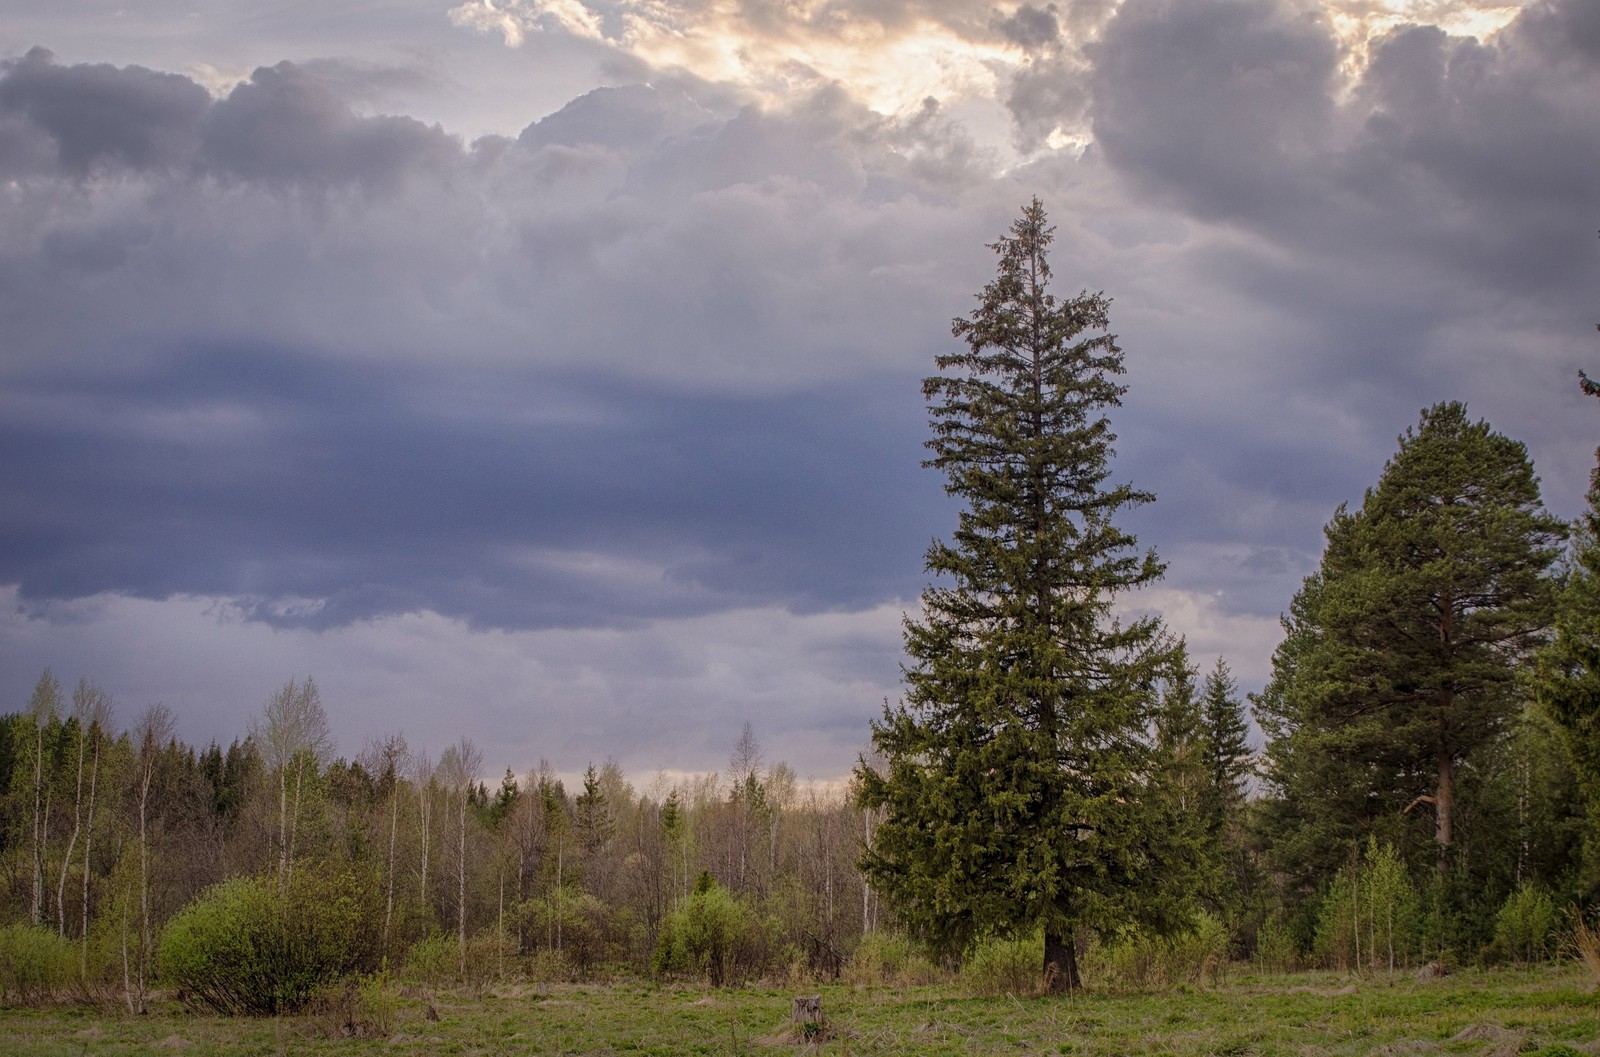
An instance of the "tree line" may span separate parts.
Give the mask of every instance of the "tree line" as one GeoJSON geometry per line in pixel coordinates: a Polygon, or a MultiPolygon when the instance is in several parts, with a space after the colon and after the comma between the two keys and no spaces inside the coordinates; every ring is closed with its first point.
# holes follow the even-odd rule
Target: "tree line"
{"type": "Polygon", "coordinates": [[[164,926],[215,887],[236,878],[264,878],[273,893],[297,892],[298,874],[345,878],[370,897],[373,966],[428,965],[427,972],[460,980],[485,972],[535,972],[545,980],[660,969],[704,971],[708,957],[733,957],[737,975],[771,971],[838,972],[858,937],[876,926],[882,910],[854,864],[874,819],[843,790],[802,784],[786,763],[768,764],[748,724],[733,747],[727,771],[635,787],[614,761],[588,766],[578,787],[569,790],[547,761],[491,784],[482,778],[483,753],[466,738],[433,756],[394,734],[375,739],[352,759],[334,756],[319,690],[312,678],[289,682],[269,696],[245,737],[199,749],[174,736],[171,711],[157,705],[119,728],[110,698],[85,677],[69,695],[47,670],[22,711],[0,719],[0,916],[20,943],[23,931],[46,932],[71,953],[70,978],[88,993],[123,994],[138,1009],[148,996],[164,926]],[[740,933],[709,950],[691,943],[661,959],[675,916],[717,901],[740,933]]]}

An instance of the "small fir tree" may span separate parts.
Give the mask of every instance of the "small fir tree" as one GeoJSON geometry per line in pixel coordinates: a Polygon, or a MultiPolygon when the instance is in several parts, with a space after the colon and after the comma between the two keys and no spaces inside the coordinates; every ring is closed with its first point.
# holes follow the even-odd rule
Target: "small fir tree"
{"type": "Polygon", "coordinates": [[[1200,708],[1203,733],[1203,756],[1207,782],[1202,809],[1209,831],[1219,836],[1236,819],[1245,801],[1252,756],[1249,744],[1248,724],[1237,686],[1225,661],[1220,656],[1202,684],[1200,708]]]}

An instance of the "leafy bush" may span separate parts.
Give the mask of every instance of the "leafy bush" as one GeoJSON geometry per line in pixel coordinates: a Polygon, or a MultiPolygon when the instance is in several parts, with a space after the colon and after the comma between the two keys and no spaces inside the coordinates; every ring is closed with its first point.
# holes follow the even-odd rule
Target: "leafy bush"
{"type": "Polygon", "coordinates": [[[1231,936],[1221,919],[1205,911],[1197,911],[1187,928],[1165,935],[1151,934],[1137,928],[1129,928],[1110,942],[1092,944],[1084,959],[1085,973],[1122,987],[1139,989],[1218,980],[1226,962],[1231,936]]]}
{"type": "Polygon", "coordinates": [[[71,983],[76,973],[78,958],[73,945],[50,928],[16,923],[0,929],[0,1003],[9,1004],[31,1003],[50,999],[71,983]]]}
{"type": "Polygon", "coordinates": [[[323,987],[346,976],[377,968],[383,907],[378,887],[370,876],[303,863],[285,892],[270,876],[237,878],[211,887],[175,915],[163,931],[157,958],[158,977],[186,1000],[224,1014],[270,1015],[302,1010],[323,987]]]}
{"type": "Polygon", "coordinates": [[[1162,972],[1167,983],[1217,983],[1227,963],[1231,937],[1229,930],[1220,918],[1203,910],[1196,913],[1192,928],[1167,938],[1161,962],[1162,972]]]}
{"type": "Polygon", "coordinates": [[[943,975],[937,966],[916,948],[906,936],[888,932],[874,932],[863,936],[856,948],[844,965],[841,976],[845,982],[860,986],[911,986],[936,982],[943,975]]]}
{"type": "Polygon", "coordinates": [[[1391,971],[1410,962],[1420,945],[1421,900],[1394,848],[1371,837],[1361,860],[1342,869],[1334,880],[1319,910],[1314,951],[1327,967],[1391,971]]]}
{"type": "Polygon", "coordinates": [[[1521,963],[1545,960],[1552,952],[1552,940],[1556,930],[1558,915],[1553,899],[1542,886],[1525,883],[1509,896],[1496,914],[1494,936],[1488,953],[1491,957],[1508,959],[1521,963]]]}
{"type": "Polygon", "coordinates": [[[400,997],[397,989],[392,985],[387,973],[380,973],[362,980],[355,989],[355,1020],[357,1024],[365,1027],[369,1035],[386,1036],[392,1033],[398,1016],[400,997]]]}
{"type": "Polygon", "coordinates": [[[657,973],[687,973],[703,976],[714,986],[728,985],[759,971],[764,945],[760,921],[754,911],[736,896],[720,886],[707,873],[702,873],[693,892],[680,909],[669,915],[663,923],[654,958],[654,968],[657,973]]]}
{"type": "Polygon", "coordinates": [[[438,986],[458,981],[461,962],[458,937],[440,932],[434,932],[413,944],[406,953],[400,977],[408,983],[431,986],[438,986]]]}
{"type": "Polygon", "coordinates": [[[1273,916],[1264,921],[1257,931],[1254,961],[1257,967],[1268,972],[1292,972],[1299,968],[1300,956],[1293,934],[1280,916],[1273,916]]]}
{"type": "Polygon", "coordinates": [[[979,995],[1028,995],[1040,991],[1043,982],[1042,977],[1044,946],[1042,933],[1036,932],[1030,936],[1009,938],[996,937],[980,941],[971,951],[963,962],[961,976],[966,985],[979,995]]]}

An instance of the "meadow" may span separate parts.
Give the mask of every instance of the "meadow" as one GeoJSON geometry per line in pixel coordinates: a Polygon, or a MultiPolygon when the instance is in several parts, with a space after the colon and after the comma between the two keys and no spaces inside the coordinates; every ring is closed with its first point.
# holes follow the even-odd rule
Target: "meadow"
{"type": "Polygon", "coordinates": [[[173,1000],[157,1002],[146,1017],[84,1005],[0,1010],[0,1050],[17,1057],[170,1053],[194,1056],[230,1054],[735,1055],[798,1053],[837,1055],[925,1055],[1024,1054],[1306,1057],[1457,1055],[1570,1057],[1600,1053],[1600,998],[1587,975],[1570,966],[1462,971],[1434,979],[1314,973],[1275,975],[1239,973],[1219,985],[1131,993],[1089,992],[1057,998],[976,997],[953,986],[870,987],[830,984],[818,987],[826,1024],[818,1031],[803,1032],[790,1022],[791,998],[804,989],[765,987],[728,989],[635,983],[501,987],[470,993],[389,989],[352,1036],[349,1005],[295,1017],[233,1018],[188,1013],[173,1000]]]}

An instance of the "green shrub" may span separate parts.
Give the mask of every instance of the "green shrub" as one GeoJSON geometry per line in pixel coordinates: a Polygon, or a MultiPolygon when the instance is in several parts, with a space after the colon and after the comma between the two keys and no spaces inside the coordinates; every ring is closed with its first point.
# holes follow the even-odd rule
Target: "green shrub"
{"type": "Polygon", "coordinates": [[[905,936],[889,932],[873,932],[862,937],[855,950],[843,966],[841,976],[845,982],[859,986],[912,986],[936,982],[944,976],[940,969],[905,936]]]}
{"type": "Polygon", "coordinates": [[[48,927],[16,924],[0,928],[0,1003],[15,1004],[39,1002],[53,998],[73,981],[78,969],[78,956],[73,944],[48,927]]]}
{"type": "Polygon", "coordinates": [[[1508,959],[1521,963],[1546,960],[1552,952],[1552,942],[1558,922],[1558,915],[1553,899],[1541,885],[1525,883],[1509,896],[1496,914],[1494,936],[1488,953],[1495,958],[1508,959]]]}
{"type": "Polygon", "coordinates": [[[664,920],[653,961],[656,973],[684,973],[702,976],[715,986],[732,984],[759,971],[764,945],[760,921],[753,910],[736,896],[720,886],[707,874],[703,873],[688,900],[664,920]]]}
{"type": "Polygon", "coordinates": [[[1203,910],[1195,914],[1192,928],[1166,938],[1161,958],[1161,971],[1166,983],[1214,984],[1218,982],[1227,963],[1231,937],[1229,930],[1220,918],[1203,910]]]}
{"type": "Polygon", "coordinates": [[[541,983],[567,981],[573,978],[573,969],[561,950],[541,948],[524,960],[525,971],[529,979],[541,983]]]}
{"type": "Polygon", "coordinates": [[[1111,940],[1092,943],[1083,958],[1084,975],[1123,988],[1140,989],[1218,981],[1227,959],[1231,934],[1221,919],[1205,911],[1197,911],[1186,928],[1166,935],[1153,934],[1136,927],[1130,927],[1111,940]]]}
{"type": "Polygon", "coordinates": [[[400,1002],[400,995],[385,972],[373,975],[361,981],[355,989],[354,1019],[357,1024],[365,1028],[368,1035],[385,1036],[391,1034],[397,1021],[400,1002]]]}
{"type": "Polygon", "coordinates": [[[961,978],[978,995],[1028,995],[1040,991],[1042,983],[1044,946],[1042,933],[1036,932],[1030,936],[1009,938],[995,937],[980,941],[969,953],[962,965],[961,978]]]}
{"type": "Polygon", "coordinates": [[[271,876],[237,878],[209,888],[172,918],[163,932],[157,956],[158,977],[189,1002],[225,1014],[267,1015],[300,1011],[322,988],[344,977],[378,967],[383,902],[372,877],[302,863],[285,892],[271,876]]]}
{"type": "Polygon", "coordinates": [[[406,953],[400,977],[408,983],[436,987],[455,982],[459,980],[461,960],[458,938],[454,935],[436,932],[415,942],[406,953]]]}
{"type": "Polygon", "coordinates": [[[1257,967],[1268,972],[1285,973],[1297,970],[1300,966],[1300,954],[1292,932],[1280,915],[1274,915],[1263,922],[1257,931],[1254,961],[1257,967]]]}
{"type": "Polygon", "coordinates": [[[1318,914],[1314,952],[1327,968],[1391,971],[1410,962],[1420,946],[1422,916],[1420,898],[1394,848],[1371,837],[1360,861],[1342,868],[1324,898],[1318,914]]]}

